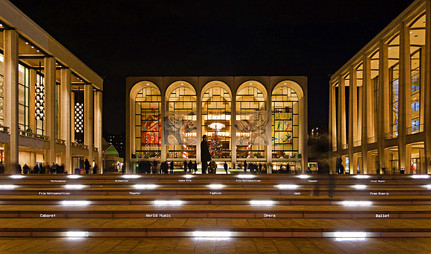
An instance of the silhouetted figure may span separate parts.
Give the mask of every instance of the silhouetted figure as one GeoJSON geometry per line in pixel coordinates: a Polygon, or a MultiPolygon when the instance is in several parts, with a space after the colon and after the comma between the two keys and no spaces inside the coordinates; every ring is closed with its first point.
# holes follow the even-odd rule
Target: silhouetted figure
{"type": "Polygon", "coordinates": [[[170,166],[170,173],[173,174],[174,170],[174,163],[175,162],[171,161],[170,166]]]}
{"type": "Polygon", "coordinates": [[[247,171],[247,163],[245,160],[243,165],[244,169],[244,173],[248,172],[247,171]]]}
{"type": "Polygon", "coordinates": [[[187,172],[188,164],[186,160],[185,160],[183,164],[184,174],[188,173],[187,172]]]}
{"type": "Polygon", "coordinates": [[[188,164],[188,172],[191,173],[192,173],[193,169],[194,169],[194,165],[192,161],[190,160],[188,164]]]}
{"type": "Polygon", "coordinates": [[[84,165],[86,174],[89,174],[90,168],[91,166],[88,160],[89,159],[86,159],[84,165]]]}
{"type": "Polygon", "coordinates": [[[24,174],[28,174],[30,170],[29,166],[26,164],[23,166],[23,172],[24,174]]]}
{"type": "Polygon", "coordinates": [[[227,161],[226,163],[225,161],[223,166],[226,174],[228,174],[228,166],[227,161]]]}
{"type": "Polygon", "coordinates": [[[36,164],[33,169],[33,174],[39,174],[39,168],[38,164],[36,164]]]}
{"type": "Polygon", "coordinates": [[[195,160],[193,167],[195,175],[196,174],[198,169],[197,167],[197,163],[195,160]]]}
{"type": "Polygon", "coordinates": [[[201,152],[202,170],[202,174],[206,174],[206,173],[208,166],[208,162],[211,161],[211,156],[209,151],[209,147],[207,141],[207,136],[205,135],[203,135],[201,143],[201,152]]]}

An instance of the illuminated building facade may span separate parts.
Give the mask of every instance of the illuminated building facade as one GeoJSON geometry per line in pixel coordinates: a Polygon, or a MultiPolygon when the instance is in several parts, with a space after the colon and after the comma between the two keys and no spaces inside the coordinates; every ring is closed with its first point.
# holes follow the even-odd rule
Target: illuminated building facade
{"type": "Polygon", "coordinates": [[[275,168],[280,165],[289,165],[297,170],[304,170],[307,162],[307,78],[300,76],[231,76],[209,77],[129,77],[126,81],[126,93],[127,97],[126,114],[126,169],[132,173],[137,162],[145,160],[176,161],[190,160],[200,162],[200,143],[202,135],[208,135],[210,150],[213,160],[220,162],[226,161],[232,164],[247,162],[273,163],[275,168]]]}
{"type": "Polygon", "coordinates": [[[26,163],[31,169],[37,164],[64,164],[66,172],[72,173],[73,168],[81,168],[83,159],[87,159],[101,166],[102,156],[102,101],[103,79],[54,39],[22,12],[8,1],[0,1],[0,163],[6,165],[6,173],[15,173],[19,163],[23,167],[26,163]]]}
{"type": "Polygon", "coordinates": [[[431,173],[431,34],[431,4],[429,0],[416,0],[359,52],[331,77],[330,83],[329,124],[329,130],[331,137],[331,169],[335,172],[337,161],[342,163],[349,173],[392,173],[431,173]]]}

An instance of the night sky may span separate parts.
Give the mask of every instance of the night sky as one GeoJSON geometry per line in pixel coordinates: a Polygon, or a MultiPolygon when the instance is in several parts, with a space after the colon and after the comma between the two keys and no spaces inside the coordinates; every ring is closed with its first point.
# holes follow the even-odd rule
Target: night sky
{"type": "Polygon", "coordinates": [[[224,1],[197,0],[193,1],[144,1],[95,0],[90,1],[48,0],[39,1],[29,0],[12,0],[13,3],[64,46],[105,79],[104,88],[104,132],[111,134],[120,134],[125,128],[125,76],[183,76],[252,75],[304,75],[309,77],[309,127],[327,128],[328,116],[328,77],[337,70],[406,8],[413,0],[351,0],[313,1],[309,0],[245,1],[238,0],[224,1]]]}

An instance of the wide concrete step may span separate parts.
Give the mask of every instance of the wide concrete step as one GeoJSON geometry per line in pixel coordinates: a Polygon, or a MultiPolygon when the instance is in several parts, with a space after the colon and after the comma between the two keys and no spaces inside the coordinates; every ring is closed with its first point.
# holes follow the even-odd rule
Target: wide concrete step
{"type": "Polygon", "coordinates": [[[14,237],[18,236],[24,237],[127,237],[221,237],[332,237],[350,239],[355,238],[359,239],[373,237],[431,237],[431,219],[376,219],[372,220],[368,219],[266,219],[191,219],[163,218],[131,219],[56,219],[34,218],[32,219],[0,219],[0,236],[14,237]]]}
{"type": "Polygon", "coordinates": [[[393,206],[383,206],[379,205],[365,206],[323,205],[316,206],[310,205],[273,205],[273,206],[261,205],[190,205],[185,202],[179,205],[177,200],[168,200],[174,203],[168,203],[148,205],[92,205],[91,202],[83,205],[78,205],[74,200],[67,204],[63,203],[56,205],[4,205],[0,206],[0,217],[6,218],[35,218],[33,217],[54,218],[151,218],[155,217],[170,218],[385,218],[389,219],[396,218],[431,218],[431,206],[427,205],[393,206]]]}

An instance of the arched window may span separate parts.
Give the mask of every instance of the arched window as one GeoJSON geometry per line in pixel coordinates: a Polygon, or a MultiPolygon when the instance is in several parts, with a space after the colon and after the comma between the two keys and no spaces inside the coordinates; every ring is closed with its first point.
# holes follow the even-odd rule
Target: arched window
{"type": "Polygon", "coordinates": [[[236,111],[237,111],[235,128],[236,130],[237,158],[265,158],[266,153],[265,151],[268,144],[268,138],[266,134],[266,130],[268,122],[268,114],[266,110],[266,103],[267,95],[265,87],[261,83],[254,81],[243,83],[239,88],[236,97],[236,111]]]}
{"type": "Polygon", "coordinates": [[[272,93],[272,158],[293,158],[298,157],[299,149],[299,120],[300,106],[299,101],[300,97],[297,93],[290,85],[290,83],[298,84],[291,81],[279,83],[275,88],[272,93]]]}
{"type": "Polygon", "coordinates": [[[192,85],[183,81],[179,81],[172,84],[167,91],[167,111],[165,117],[164,131],[168,152],[168,158],[196,158],[196,145],[199,140],[197,138],[197,117],[196,113],[197,107],[196,93],[192,85]]]}
{"type": "Polygon", "coordinates": [[[160,152],[161,140],[161,95],[159,90],[155,85],[147,83],[136,95],[135,100],[135,156],[139,158],[143,158],[147,159],[152,158],[160,158],[161,150],[160,152]]]}
{"type": "Polygon", "coordinates": [[[202,95],[202,134],[208,136],[210,153],[213,158],[230,158],[231,144],[231,95],[229,91],[229,88],[225,83],[214,81],[207,84],[204,88],[202,95]]]}

